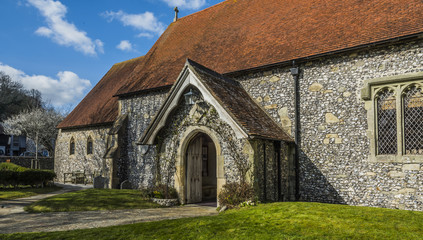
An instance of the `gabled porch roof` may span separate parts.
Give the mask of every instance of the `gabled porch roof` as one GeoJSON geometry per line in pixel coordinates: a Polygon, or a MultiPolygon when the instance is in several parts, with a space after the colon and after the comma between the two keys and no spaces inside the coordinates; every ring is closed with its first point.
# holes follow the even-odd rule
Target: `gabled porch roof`
{"type": "Polygon", "coordinates": [[[196,87],[201,93],[206,101],[216,109],[221,119],[229,124],[234,131],[237,138],[261,138],[280,141],[293,142],[292,138],[282,129],[280,125],[273,120],[261,106],[257,104],[245,90],[239,82],[228,78],[189,59],[187,59],[186,63],[177,80],[170,91],[165,101],[139,141],[140,145],[148,145],[153,144],[156,136],[159,131],[165,124],[168,117],[172,111],[177,105],[185,90],[191,85],[196,87]]]}

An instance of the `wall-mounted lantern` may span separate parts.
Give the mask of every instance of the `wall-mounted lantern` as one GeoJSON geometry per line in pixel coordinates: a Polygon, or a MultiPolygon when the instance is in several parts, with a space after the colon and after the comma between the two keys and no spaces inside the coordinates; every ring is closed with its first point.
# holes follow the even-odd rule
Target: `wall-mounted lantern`
{"type": "Polygon", "coordinates": [[[185,100],[186,105],[191,105],[195,104],[194,97],[194,92],[193,94],[192,89],[190,89],[188,93],[184,94],[185,100]]]}

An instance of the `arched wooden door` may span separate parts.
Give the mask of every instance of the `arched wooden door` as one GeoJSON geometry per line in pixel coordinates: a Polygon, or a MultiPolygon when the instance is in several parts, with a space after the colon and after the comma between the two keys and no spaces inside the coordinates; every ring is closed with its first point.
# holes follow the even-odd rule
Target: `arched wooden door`
{"type": "Polygon", "coordinates": [[[202,201],[202,158],[201,159],[202,153],[202,147],[203,143],[202,142],[203,138],[201,136],[197,136],[189,145],[187,152],[187,203],[196,203],[202,201]]]}

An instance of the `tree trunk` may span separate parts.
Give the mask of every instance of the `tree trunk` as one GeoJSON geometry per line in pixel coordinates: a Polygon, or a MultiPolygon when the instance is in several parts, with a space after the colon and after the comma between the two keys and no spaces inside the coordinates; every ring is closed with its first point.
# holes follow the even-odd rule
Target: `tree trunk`
{"type": "Polygon", "coordinates": [[[35,155],[37,161],[38,159],[38,132],[36,132],[35,142],[36,148],[35,155]]]}

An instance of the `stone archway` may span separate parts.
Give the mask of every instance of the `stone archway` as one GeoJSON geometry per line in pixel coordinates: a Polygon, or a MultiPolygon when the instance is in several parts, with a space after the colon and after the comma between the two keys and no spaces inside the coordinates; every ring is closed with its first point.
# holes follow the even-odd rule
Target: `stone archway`
{"type": "Polygon", "coordinates": [[[175,185],[182,203],[191,203],[207,201],[216,201],[217,196],[219,193],[221,188],[225,183],[223,168],[224,161],[221,152],[221,148],[218,140],[215,134],[209,129],[203,126],[194,127],[190,126],[184,133],[178,151],[176,162],[175,185]],[[203,161],[208,166],[203,168],[203,161]],[[204,155],[208,155],[206,160],[204,155]]]}
{"type": "Polygon", "coordinates": [[[187,203],[195,203],[209,201],[216,202],[217,198],[216,156],[216,150],[213,142],[210,137],[203,133],[198,133],[190,142],[186,151],[186,191],[186,195],[187,203]]]}

